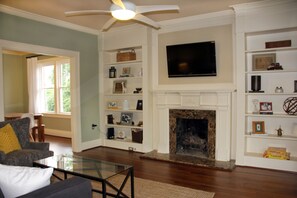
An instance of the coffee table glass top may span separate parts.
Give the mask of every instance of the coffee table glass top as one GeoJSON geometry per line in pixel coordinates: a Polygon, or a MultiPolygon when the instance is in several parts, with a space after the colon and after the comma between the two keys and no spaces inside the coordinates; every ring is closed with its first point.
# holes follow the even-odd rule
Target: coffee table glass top
{"type": "Polygon", "coordinates": [[[34,162],[39,166],[46,167],[52,167],[56,170],[68,173],[81,174],[79,175],[88,176],[94,179],[107,179],[113,176],[132,168],[132,165],[127,165],[109,162],[103,161],[87,158],[81,156],[70,154],[61,154],[63,155],[58,155],[39,160],[34,162]]]}

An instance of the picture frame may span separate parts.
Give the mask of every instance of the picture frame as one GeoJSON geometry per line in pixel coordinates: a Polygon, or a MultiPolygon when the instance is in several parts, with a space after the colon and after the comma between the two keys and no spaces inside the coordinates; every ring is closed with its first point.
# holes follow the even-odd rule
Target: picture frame
{"type": "Polygon", "coordinates": [[[252,124],[252,133],[255,134],[265,134],[265,122],[263,121],[253,121],[252,124]]]}
{"type": "Polygon", "coordinates": [[[133,113],[129,112],[122,112],[121,115],[120,123],[123,125],[132,125],[133,119],[133,113]]]}
{"type": "Polygon", "coordinates": [[[117,80],[113,82],[113,93],[116,94],[121,94],[126,92],[126,88],[127,82],[126,80],[117,80]]]}
{"type": "Polygon", "coordinates": [[[273,114],[272,103],[273,102],[261,102],[259,103],[260,109],[259,113],[262,114],[273,114]]]}
{"type": "Polygon", "coordinates": [[[143,110],[143,100],[139,100],[137,101],[136,110],[143,110]]]}
{"type": "Polygon", "coordinates": [[[130,75],[131,68],[129,67],[123,67],[122,74],[123,75],[131,76],[130,75]]]}
{"type": "Polygon", "coordinates": [[[256,54],[252,56],[252,70],[255,71],[266,71],[267,69],[271,64],[276,62],[276,55],[275,53],[271,53],[269,54],[256,54]]]}

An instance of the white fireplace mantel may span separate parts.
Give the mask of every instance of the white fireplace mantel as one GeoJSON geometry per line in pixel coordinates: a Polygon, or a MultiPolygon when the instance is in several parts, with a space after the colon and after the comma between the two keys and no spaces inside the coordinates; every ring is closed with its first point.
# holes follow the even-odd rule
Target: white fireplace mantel
{"type": "Polygon", "coordinates": [[[231,151],[231,107],[232,91],[192,91],[159,91],[155,92],[156,100],[157,111],[158,121],[159,140],[157,148],[159,153],[169,153],[169,109],[180,109],[203,110],[216,110],[216,140],[215,159],[219,161],[230,161],[231,151]]]}

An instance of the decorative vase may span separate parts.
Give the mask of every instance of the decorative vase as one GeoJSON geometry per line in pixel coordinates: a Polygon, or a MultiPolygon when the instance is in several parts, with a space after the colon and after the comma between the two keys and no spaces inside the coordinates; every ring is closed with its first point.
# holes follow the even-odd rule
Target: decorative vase
{"type": "Polygon", "coordinates": [[[256,76],[251,76],[251,89],[253,92],[257,92],[261,90],[261,76],[259,75],[254,75],[256,76]]]}
{"type": "Polygon", "coordinates": [[[128,100],[124,100],[123,103],[123,110],[129,110],[129,104],[128,100]]]}

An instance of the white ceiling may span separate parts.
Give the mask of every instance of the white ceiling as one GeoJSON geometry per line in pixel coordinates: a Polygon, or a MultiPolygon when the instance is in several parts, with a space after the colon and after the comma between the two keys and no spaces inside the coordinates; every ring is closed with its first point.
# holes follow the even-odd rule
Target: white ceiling
{"type": "MultiPolygon", "coordinates": [[[[57,19],[93,29],[100,30],[105,22],[112,17],[108,14],[104,15],[92,15],[83,16],[67,17],[64,15],[64,11],[97,9],[102,10],[108,10],[111,5],[111,0],[0,0],[0,4],[15,8],[40,15],[49,17],[57,19]]],[[[137,5],[177,5],[181,8],[179,12],[163,12],[144,14],[153,20],[160,21],[184,17],[231,9],[229,6],[231,5],[252,2],[260,0],[148,0],[129,0],[137,5]]],[[[116,25],[122,25],[129,24],[129,22],[117,22],[116,25]]]]}

